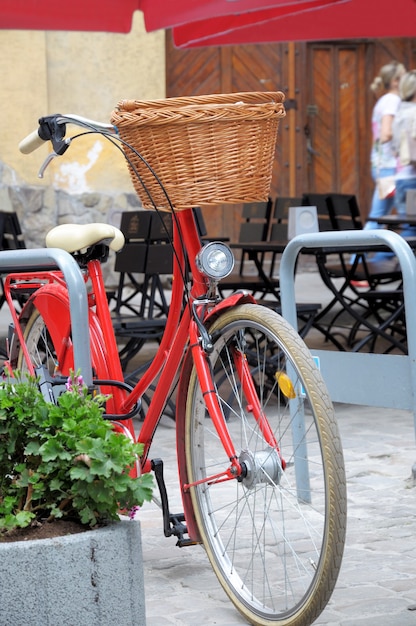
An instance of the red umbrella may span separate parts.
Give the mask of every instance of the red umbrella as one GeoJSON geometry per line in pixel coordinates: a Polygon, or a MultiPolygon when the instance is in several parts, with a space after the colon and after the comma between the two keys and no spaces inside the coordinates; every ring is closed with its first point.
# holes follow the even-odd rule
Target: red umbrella
{"type": "Polygon", "coordinates": [[[133,12],[138,8],[139,0],[91,0],[1,0],[0,9],[0,28],[5,29],[40,30],[74,30],[120,32],[130,32],[133,12]]]}
{"type": "Polygon", "coordinates": [[[182,25],[191,22],[200,24],[215,17],[222,17],[248,14],[252,24],[262,19],[263,12],[278,7],[280,14],[297,13],[307,8],[351,1],[349,0],[69,0],[1,0],[0,11],[0,28],[6,29],[73,30],[87,31],[130,32],[133,12],[140,9],[144,15],[146,30],[150,31],[182,25]]]}
{"type": "Polygon", "coordinates": [[[348,2],[316,7],[305,7],[301,13],[291,15],[277,7],[257,12],[254,21],[250,13],[235,15],[221,16],[176,27],[173,31],[175,44],[179,47],[234,44],[263,43],[282,41],[311,41],[358,38],[414,37],[416,33],[416,0],[398,0],[392,5],[390,0],[351,0],[348,2]]]}

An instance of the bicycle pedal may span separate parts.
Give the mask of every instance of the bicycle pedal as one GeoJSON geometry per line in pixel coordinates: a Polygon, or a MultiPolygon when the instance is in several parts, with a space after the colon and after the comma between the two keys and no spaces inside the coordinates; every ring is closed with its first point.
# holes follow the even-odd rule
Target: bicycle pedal
{"type": "Polygon", "coordinates": [[[181,547],[185,547],[193,545],[197,545],[198,542],[193,541],[188,537],[184,537],[185,534],[187,534],[187,528],[185,523],[184,525],[185,518],[183,513],[179,514],[169,514],[169,534],[164,536],[174,536],[178,538],[176,546],[181,547]]]}
{"type": "Polygon", "coordinates": [[[176,546],[181,547],[185,547],[197,545],[201,545],[202,542],[192,540],[188,538],[188,539],[177,540],[176,546]]]}
{"type": "Polygon", "coordinates": [[[184,536],[188,533],[185,521],[185,517],[183,513],[175,514],[171,514],[169,510],[169,503],[163,472],[163,463],[162,459],[155,459],[151,461],[151,466],[154,473],[159,488],[163,520],[163,529],[165,537],[175,536],[178,539],[176,545],[179,547],[184,547],[192,545],[196,545],[199,543],[184,536]]]}

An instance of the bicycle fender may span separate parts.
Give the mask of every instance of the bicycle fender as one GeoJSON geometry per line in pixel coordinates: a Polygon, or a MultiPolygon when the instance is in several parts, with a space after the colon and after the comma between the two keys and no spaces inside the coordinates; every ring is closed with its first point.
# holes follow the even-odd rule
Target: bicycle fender
{"type": "MultiPolygon", "coordinates": [[[[68,337],[71,325],[69,296],[67,291],[63,285],[45,285],[35,292],[32,299],[32,303],[38,310],[44,319],[48,321],[48,329],[53,337],[68,337]]],[[[89,318],[88,323],[90,329],[91,345],[91,356],[95,367],[100,370],[97,375],[104,378],[107,376],[107,372],[106,359],[102,349],[102,335],[95,312],[89,309],[88,314],[89,318]]],[[[69,357],[73,362],[72,352],[72,348],[69,357]]]]}
{"type": "Polygon", "coordinates": [[[176,415],[176,429],[177,457],[179,478],[181,494],[188,535],[191,541],[200,543],[201,539],[195,516],[190,491],[184,489],[184,485],[189,484],[186,462],[185,437],[185,419],[187,392],[189,383],[189,379],[193,365],[193,361],[189,349],[185,356],[182,367],[177,396],[176,415]]]}
{"type": "Polygon", "coordinates": [[[244,304],[249,303],[256,304],[257,302],[255,298],[249,293],[245,291],[239,291],[234,293],[226,298],[222,300],[214,307],[210,310],[204,321],[208,320],[212,321],[212,318],[216,318],[223,311],[233,307],[239,304],[244,304]]]}
{"type": "MultiPolygon", "coordinates": [[[[61,336],[67,335],[69,327],[63,327],[64,321],[69,319],[66,313],[69,309],[69,302],[64,289],[58,285],[54,285],[51,289],[49,284],[40,287],[34,294],[32,294],[23,307],[21,312],[18,317],[18,324],[20,332],[24,334],[27,323],[36,307],[41,314],[43,318],[51,321],[51,330],[55,336],[56,329],[60,329],[61,336]]],[[[14,367],[16,362],[19,350],[20,342],[18,338],[18,329],[16,328],[10,356],[11,365],[14,367]]]]}
{"type": "MultiPolygon", "coordinates": [[[[33,294],[25,305],[19,317],[19,322],[23,330],[34,309],[38,310],[42,317],[47,323],[47,327],[55,346],[62,344],[63,338],[67,338],[64,362],[62,364],[62,374],[66,374],[74,367],[72,343],[70,339],[70,331],[71,325],[69,296],[64,286],[55,284],[48,284],[42,286],[33,294]]],[[[97,371],[97,375],[103,378],[107,378],[106,356],[102,349],[101,331],[94,311],[90,310],[88,322],[90,330],[91,344],[91,358],[97,371]]]]}
{"type": "MultiPolygon", "coordinates": [[[[45,285],[36,291],[29,302],[31,308],[29,315],[35,307],[46,321],[48,329],[55,347],[62,346],[62,359],[60,363],[60,370],[63,375],[69,375],[70,371],[74,369],[73,347],[71,337],[71,326],[69,294],[65,286],[54,283],[45,285]],[[64,340],[65,345],[61,345],[64,340]]],[[[108,363],[108,356],[105,350],[105,345],[102,328],[94,309],[88,308],[88,322],[90,337],[91,362],[94,375],[97,379],[107,380],[111,378],[108,363]]],[[[101,386],[101,393],[108,396],[106,411],[111,414],[119,413],[118,409],[125,397],[125,392],[111,386],[101,386]]],[[[27,320],[27,312],[24,319],[27,320]]]]}

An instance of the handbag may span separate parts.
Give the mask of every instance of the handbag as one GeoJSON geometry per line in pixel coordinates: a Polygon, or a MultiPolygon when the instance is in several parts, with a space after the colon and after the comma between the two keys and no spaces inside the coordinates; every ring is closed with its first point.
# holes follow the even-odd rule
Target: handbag
{"type": "Polygon", "coordinates": [[[391,176],[380,177],[377,179],[377,183],[378,194],[380,199],[384,199],[389,198],[394,196],[395,192],[396,183],[395,182],[395,176],[389,175],[391,176]]]}
{"type": "Polygon", "coordinates": [[[416,166],[416,115],[414,115],[408,126],[402,130],[400,138],[399,156],[401,165],[405,166],[409,165],[416,166]]]}

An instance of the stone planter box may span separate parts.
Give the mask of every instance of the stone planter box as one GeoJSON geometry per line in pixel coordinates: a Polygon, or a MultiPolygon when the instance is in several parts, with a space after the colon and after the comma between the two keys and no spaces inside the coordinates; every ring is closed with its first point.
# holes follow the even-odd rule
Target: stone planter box
{"type": "Polygon", "coordinates": [[[143,568],[140,523],[136,521],[123,520],[104,528],[61,537],[0,544],[0,625],[21,626],[112,626],[119,624],[125,626],[142,626],[146,625],[143,568]]]}

